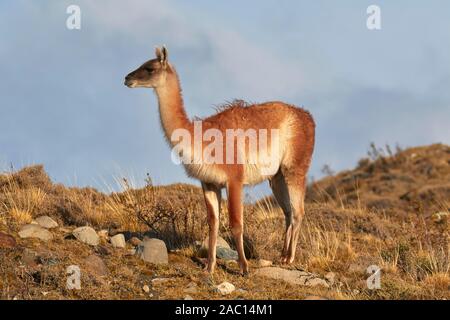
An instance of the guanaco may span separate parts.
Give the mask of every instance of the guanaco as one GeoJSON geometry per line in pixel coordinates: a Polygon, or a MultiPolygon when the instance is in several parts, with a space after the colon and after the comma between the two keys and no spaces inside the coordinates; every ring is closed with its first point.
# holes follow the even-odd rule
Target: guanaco
{"type": "MultiPolygon", "coordinates": [[[[216,263],[216,245],[218,234],[221,197],[222,189],[226,187],[230,228],[235,241],[241,273],[248,273],[248,263],[244,254],[243,227],[243,203],[242,194],[244,185],[252,185],[268,180],[273,193],[285,216],[285,225],[284,244],[282,249],[281,262],[290,264],[294,261],[300,226],[305,211],[304,204],[307,174],[311,162],[315,141],[315,123],[310,113],[304,109],[278,101],[255,104],[246,104],[241,101],[235,101],[213,115],[202,120],[201,133],[213,129],[225,136],[228,129],[242,130],[277,129],[279,144],[272,155],[276,165],[276,170],[270,174],[263,173],[262,167],[257,161],[253,163],[235,161],[220,163],[183,163],[187,174],[201,181],[207,212],[207,219],[209,227],[208,256],[206,270],[213,274],[216,263]]],[[[175,69],[168,61],[168,51],[165,46],[156,49],[156,57],[144,63],[125,77],[125,85],[131,88],[142,87],[154,89],[158,99],[160,120],[166,139],[173,148],[176,144],[171,138],[177,129],[182,129],[194,135],[194,123],[187,116],[184,106],[179,78],[175,69]]],[[[236,146],[233,157],[234,161],[240,155],[249,160],[255,156],[248,146],[236,145],[234,141],[232,146],[236,146]]],[[[202,150],[208,147],[208,143],[202,143],[202,150]]],[[[274,143],[274,139],[269,139],[269,145],[274,143]]],[[[228,142],[223,148],[230,147],[228,142]]],[[[194,141],[189,147],[194,148],[194,141]]],[[[184,150],[190,154],[192,150],[184,150]]]]}

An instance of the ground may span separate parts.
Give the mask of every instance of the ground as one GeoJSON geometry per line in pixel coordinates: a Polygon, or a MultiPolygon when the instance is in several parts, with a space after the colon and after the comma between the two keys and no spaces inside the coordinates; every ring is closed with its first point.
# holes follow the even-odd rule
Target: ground
{"type": "MultiPolygon", "coordinates": [[[[250,275],[239,276],[237,263],[220,259],[216,273],[211,278],[202,269],[205,260],[197,256],[196,241],[202,241],[208,233],[201,189],[190,185],[152,186],[150,176],[144,189],[133,189],[127,179],[120,180],[124,191],[117,193],[105,194],[91,188],[70,188],[52,183],[41,165],[0,174],[0,239],[0,299],[183,299],[188,295],[196,299],[303,299],[310,296],[332,299],[450,299],[449,211],[450,207],[450,146],[436,145],[391,151],[389,147],[382,150],[372,145],[368,159],[362,159],[355,169],[335,174],[329,167],[323,168],[328,177],[309,183],[306,208],[295,264],[285,269],[304,270],[322,278],[333,273],[334,279],[327,288],[319,286],[309,287],[257,276],[258,259],[271,260],[276,267],[282,243],[284,218],[275,201],[269,197],[245,205],[245,233],[247,254],[250,258],[250,275]],[[134,247],[129,240],[133,235],[142,239],[144,235],[164,240],[169,250],[169,263],[165,265],[150,264],[131,252],[134,247]],[[109,235],[123,233],[128,240],[125,248],[114,248],[105,237],[97,247],[85,244],[70,236],[73,228],[88,225],[98,231],[106,230],[109,235]],[[45,241],[34,238],[21,238],[18,233],[22,226],[43,215],[51,216],[60,226],[52,230],[53,240],[45,241]],[[81,290],[66,289],[67,269],[71,265],[81,266],[81,290]],[[367,269],[371,264],[381,268],[380,289],[369,289],[365,280],[369,277],[367,269]],[[214,286],[224,281],[232,282],[237,290],[226,296],[217,293],[214,286]],[[197,287],[192,291],[186,290],[193,282],[197,287]]],[[[226,207],[224,203],[219,232],[233,246],[228,229],[226,207]]]]}

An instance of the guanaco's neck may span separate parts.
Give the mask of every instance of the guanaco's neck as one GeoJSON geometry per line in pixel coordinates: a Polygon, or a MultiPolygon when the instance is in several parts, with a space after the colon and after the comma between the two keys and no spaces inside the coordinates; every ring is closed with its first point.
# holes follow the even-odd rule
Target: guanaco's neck
{"type": "Polygon", "coordinates": [[[166,85],[155,89],[156,94],[158,98],[159,106],[160,118],[166,139],[171,145],[171,137],[174,130],[181,128],[191,131],[193,126],[185,111],[179,80],[176,72],[171,66],[171,71],[167,74],[166,85]]]}

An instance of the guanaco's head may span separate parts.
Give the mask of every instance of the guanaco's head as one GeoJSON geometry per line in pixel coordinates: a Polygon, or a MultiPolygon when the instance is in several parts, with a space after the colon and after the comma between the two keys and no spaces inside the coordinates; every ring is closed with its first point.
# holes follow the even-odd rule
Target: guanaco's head
{"type": "Polygon", "coordinates": [[[163,45],[162,49],[157,47],[155,51],[156,55],[156,58],[148,61],[143,64],[138,68],[130,73],[126,76],[124,84],[130,88],[141,87],[151,88],[155,88],[160,87],[164,85],[166,80],[167,74],[170,70],[170,67],[168,61],[168,53],[167,49],[163,45]]]}

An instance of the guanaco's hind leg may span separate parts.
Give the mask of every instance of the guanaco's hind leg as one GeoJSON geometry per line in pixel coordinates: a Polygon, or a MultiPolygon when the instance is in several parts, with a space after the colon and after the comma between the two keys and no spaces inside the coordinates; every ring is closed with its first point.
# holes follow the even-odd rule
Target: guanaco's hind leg
{"type": "Polygon", "coordinates": [[[227,187],[228,197],[228,207],[230,222],[231,229],[235,242],[236,248],[238,253],[240,269],[241,273],[245,274],[248,273],[248,264],[245,255],[244,251],[243,234],[243,214],[242,193],[243,187],[242,183],[238,182],[230,182],[227,187]]]}
{"type": "Polygon", "coordinates": [[[285,180],[280,170],[270,181],[270,186],[277,201],[283,211],[285,218],[285,224],[286,228],[285,231],[284,243],[281,255],[281,262],[286,263],[287,259],[292,229],[291,225],[292,219],[292,212],[288,189],[285,180]]]}
{"type": "Polygon", "coordinates": [[[206,183],[202,183],[202,185],[205,201],[207,212],[207,219],[209,227],[208,257],[208,263],[206,269],[209,273],[213,273],[216,263],[216,246],[218,234],[219,224],[220,207],[221,199],[221,191],[220,187],[210,184],[206,183]]]}
{"type": "Polygon", "coordinates": [[[274,195],[285,215],[286,228],[281,260],[282,263],[290,263],[294,262],[300,227],[304,214],[305,181],[305,177],[291,176],[280,171],[274,176],[270,182],[274,195]]]}

